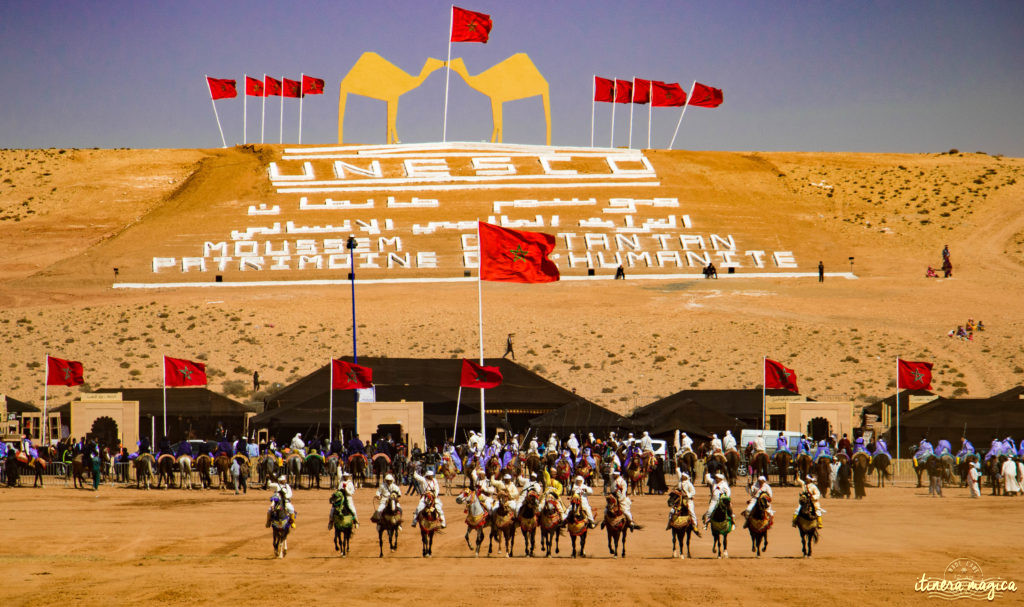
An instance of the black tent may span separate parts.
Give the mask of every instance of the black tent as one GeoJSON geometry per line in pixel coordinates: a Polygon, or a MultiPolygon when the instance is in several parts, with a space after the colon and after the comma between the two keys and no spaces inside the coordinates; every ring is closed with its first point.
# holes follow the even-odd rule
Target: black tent
{"type": "Polygon", "coordinates": [[[997,397],[984,399],[955,399],[939,398],[902,415],[900,422],[901,443],[905,452],[925,435],[934,444],[943,437],[949,440],[957,450],[960,436],[966,436],[979,451],[988,447],[992,437],[1002,438],[1011,436],[1019,440],[1024,436],[1024,402],[1001,398],[997,397]]]}
{"type": "Polygon", "coordinates": [[[731,430],[735,436],[739,436],[740,429],[751,427],[737,418],[708,407],[692,399],[687,398],[680,400],[663,399],[634,411],[631,418],[639,429],[648,431],[653,436],[672,441],[676,429],[685,432],[693,439],[710,439],[713,433],[723,437],[725,430],[731,430]]]}
{"type": "MultiPolygon", "coordinates": [[[[663,398],[638,409],[630,416],[634,419],[641,419],[647,415],[646,411],[655,411],[654,415],[671,410],[676,404],[692,401],[709,410],[739,421],[741,425],[735,427],[760,428],[762,412],[762,389],[704,390],[686,389],[663,398]]],[[[717,433],[733,427],[722,427],[726,420],[720,417],[716,419],[708,418],[706,429],[717,433]]],[[[774,389],[765,391],[767,396],[798,396],[788,391],[774,389]]],[[[735,430],[733,435],[738,435],[735,430]]]]}
{"type": "Polygon", "coordinates": [[[40,412],[39,408],[29,403],[15,399],[7,395],[5,398],[7,412],[12,413],[21,414],[31,412],[40,412]]]}
{"type": "Polygon", "coordinates": [[[564,436],[573,433],[582,436],[590,432],[605,434],[611,431],[619,432],[633,430],[635,425],[632,420],[583,399],[579,399],[528,421],[531,428],[539,432],[553,432],[564,436]]]}

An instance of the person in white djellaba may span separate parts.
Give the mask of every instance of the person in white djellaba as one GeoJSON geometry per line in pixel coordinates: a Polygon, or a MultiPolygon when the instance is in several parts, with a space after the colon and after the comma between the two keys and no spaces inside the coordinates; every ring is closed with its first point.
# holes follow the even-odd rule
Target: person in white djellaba
{"type": "Polygon", "coordinates": [[[427,470],[424,477],[417,472],[413,474],[413,479],[417,483],[421,496],[414,515],[412,526],[415,527],[418,516],[426,506],[426,498],[428,491],[434,496],[434,505],[438,513],[441,523],[442,528],[446,528],[446,520],[442,503],[440,499],[440,486],[436,478],[433,470],[427,470]]]}
{"type": "Polygon", "coordinates": [[[401,495],[402,491],[399,485],[395,481],[395,477],[390,473],[385,476],[384,480],[378,488],[375,496],[378,501],[377,507],[374,515],[371,520],[376,523],[379,519],[380,515],[384,510],[392,492],[401,495]]]}
{"type": "MultiPolygon", "coordinates": [[[[815,507],[818,529],[822,528],[822,516],[826,511],[821,507],[820,503],[821,495],[820,491],[816,485],[816,477],[812,474],[808,474],[806,484],[801,478],[796,479],[804,491],[810,495],[815,507]]],[[[793,521],[793,526],[797,527],[797,516],[799,515],[800,505],[798,500],[797,506],[794,512],[793,521]]]]}
{"type": "MultiPolygon", "coordinates": [[[[693,526],[693,530],[700,538],[700,533],[697,527],[695,516],[694,497],[695,499],[695,488],[688,474],[677,468],[676,471],[679,479],[677,487],[683,498],[685,504],[689,513],[689,518],[693,526]]],[[[666,530],[671,529],[671,522],[675,514],[674,508],[670,513],[666,530]]]]}
{"type": "MultiPolygon", "coordinates": [[[[752,497],[749,501],[743,513],[745,519],[749,516],[753,508],[761,494],[766,494],[770,502],[773,496],[772,490],[765,476],[759,476],[755,482],[747,489],[752,497]]],[[[775,513],[769,504],[769,515],[773,517],[775,513]]],[[[747,528],[747,522],[744,522],[744,528],[747,528]]]]}
{"type": "MultiPolygon", "coordinates": [[[[592,488],[586,485],[583,477],[578,475],[574,479],[573,483],[568,492],[570,496],[574,495],[578,495],[581,501],[581,505],[583,509],[590,528],[594,528],[596,525],[592,510],[589,501],[588,496],[593,493],[592,488]]],[[[563,521],[567,520],[569,510],[568,507],[563,515],[563,521]]]]}
{"type": "MultiPolygon", "coordinates": [[[[613,480],[611,493],[617,498],[619,505],[623,512],[628,522],[629,526],[633,529],[639,529],[643,527],[639,524],[635,523],[631,512],[631,501],[628,495],[628,489],[626,481],[621,476],[618,470],[614,470],[610,473],[613,480]]],[[[602,521],[602,529],[604,523],[602,521]]]]}

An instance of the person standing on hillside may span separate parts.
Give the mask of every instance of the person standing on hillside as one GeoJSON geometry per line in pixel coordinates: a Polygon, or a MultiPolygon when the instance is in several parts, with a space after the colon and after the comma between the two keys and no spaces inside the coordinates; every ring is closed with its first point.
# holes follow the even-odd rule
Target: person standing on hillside
{"type": "Polygon", "coordinates": [[[260,386],[260,382],[259,375],[258,371],[253,371],[253,392],[255,393],[259,391],[260,386]]]}
{"type": "Polygon", "coordinates": [[[516,359],[514,353],[514,345],[513,340],[515,333],[509,333],[507,337],[506,348],[503,358],[511,355],[513,361],[517,360],[516,359]]]}
{"type": "Polygon", "coordinates": [[[819,283],[823,282],[824,280],[824,268],[823,261],[819,261],[818,267],[818,271],[819,283]]]}

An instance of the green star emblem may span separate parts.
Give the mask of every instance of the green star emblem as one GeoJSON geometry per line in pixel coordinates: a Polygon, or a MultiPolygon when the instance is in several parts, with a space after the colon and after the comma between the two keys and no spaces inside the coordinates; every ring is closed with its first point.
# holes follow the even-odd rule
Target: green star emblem
{"type": "Polygon", "coordinates": [[[521,245],[517,245],[516,249],[510,249],[509,253],[512,257],[513,262],[522,260],[523,261],[527,261],[529,258],[528,252],[523,249],[521,245]]]}
{"type": "Polygon", "coordinates": [[[190,379],[193,372],[191,369],[187,368],[182,368],[184,369],[179,369],[179,373],[181,373],[185,381],[191,380],[190,379]]]}
{"type": "Polygon", "coordinates": [[[913,377],[915,383],[919,383],[923,381],[924,377],[922,372],[919,370],[915,369],[912,373],[913,377]]]}

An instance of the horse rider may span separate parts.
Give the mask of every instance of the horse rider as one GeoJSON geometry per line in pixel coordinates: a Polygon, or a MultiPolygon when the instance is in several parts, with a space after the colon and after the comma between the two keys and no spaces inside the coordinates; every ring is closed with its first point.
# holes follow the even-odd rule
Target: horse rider
{"type": "Polygon", "coordinates": [[[422,496],[417,506],[414,516],[412,525],[415,527],[418,516],[426,506],[426,500],[428,492],[434,497],[434,505],[438,513],[442,528],[446,528],[446,520],[442,504],[440,498],[440,487],[433,471],[429,469],[424,476],[414,472],[413,478],[418,486],[422,496]]]}
{"type": "MultiPolygon", "coordinates": [[[[689,475],[678,468],[676,470],[679,479],[677,487],[681,494],[688,511],[690,520],[694,531],[699,538],[700,534],[697,528],[697,523],[694,515],[695,511],[694,501],[696,490],[690,479],[689,475]]],[[[675,515],[674,507],[670,513],[666,530],[671,529],[671,522],[675,515]]]]}
{"type": "Polygon", "coordinates": [[[952,450],[951,443],[943,437],[936,445],[935,455],[941,458],[944,455],[948,455],[952,456],[952,450]]]}
{"type": "Polygon", "coordinates": [[[558,439],[556,434],[552,433],[549,438],[546,445],[546,453],[551,452],[556,452],[558,447],[558,439]]]}
{"type": "Polygon", "coordinates": [[[337,491],[330,497],[331,509],[329,515],[328,529],[333,528],[333,517],[336,506],[342,501],[342,494],[346,498],[347,506],[353,517],[355,528],[358,528],[359,524],[354,500],[355,490],[355,486],[351,479],[351,473],[347,471],[342,471],[337,491]]]}
{"type": "Polygon", "coordinates": [[[173,451],[171,447],[171,444],[167,436],[162,436],[159,442],[158,447],[158,451],[157,456],[165,454],[173,454],[173,451]]]}
{"type": "Polygon", "coordinates": [[[593,432],[589,432],[584,446],[588,447],[593,448],[597,442],[593,432]]]}
{"type": "MultiPolygon", "coordinates": [[[[825,512],[820,505],[821,494],[816,484],[816,477],[812,474],[808,474],[806,483],[800,478],[797,479],[803,490],[809,494],[814,505],[818,529],[822,528],[822,516],[825,512]]],[[[797,519],[800,509],[799,501],[793,517],[793,526],[797,527],[797,519]]]]}
{"type": "Polygon", "coordinates": [[[539,446],[538,442],[534,436],[530,441],[528,445],[527,453],[534,455],[539,456],[539,446]]]}
{"type": "Polygon", "coordinates": [[[288,514],[292,529],[296,528],[296,512],[292,503],[292,489],[288,484],[286,475],[282,475],[278,477],[276,486],[271,484],[274,494],[271,499],[271,506],[268,510],[267,515],[266,527],[270,528],[271,524],[273,510],[278,504],[282,504],[288,514]]]}
{"type": "Polygon", "coordinates": [[[356,454],[361,454],[365,455],[365,446],[358,436],[353,436],[348,442],[346,452],[346,458],[356,454]]]}
{"type": "MultiPolygon", "coordinates": [[[[576,475],[569,490],[569,496],[579,496],[582,508],[585,514],[588,524],[591,529],[595,528],[596,524],[588,498],[593,492],[592,488],[586,485],[583,476],[576,475]]],[[[567,508],[563,516],[563,522],[567,519],[569,512],[567,508]]]]}
{"type": "Polygon", "coordinates": [[[492,510],[492,514],[500,507],[502,498],[514,512],[515,510],[515,505],[519,500],[519,491],[512,476],[506,472],[500,480],[493,481],[493,486],[495,490],[495,498],[492,510]]]}
{"type": "Polygon", "coordinates": [[[639,440],[639,445],[641,453],[649,451],[653,453],[653,442],[650,436],[648,431],[644,431],[642,436],[639,440]]]}
{"type": "Polygon", "coordinates": [[[393,492],[401,496],[401,489],[395,482],[394,476],[390,473],[388,473],[376,491],[375,497],[378,501],[375,513],[371,519],[372,522],[377,522],[393,492]]]}
{"type": "Polygon", "coordinates": [[[783,451],[792,454],[789,448],[788,440],[781,431],[780,431],[776,440],[776,452],[783,451]]]}
{"type": "Polygon", "coordinates": [[[723,452],[736,449],[737,444],[736,440],[731,433],[731,430],[727,430],[725,435],[722,440],[723,452]]]}
{"type": "Polygon", "coordinates": [[[813,443],[807,438],[806,434],[802,434],[798,446],[797,455],[805,454],[811,457],[812,453],[813,443]]]}
{"type": "Polygon", "coordinates": [[[932,445],[924,435],[922,438],[913,457],[915,464],[922,462],[934,455],[934,450],[932,445]]]}
{"type": "Polygon", "coordinates": [[[571,433],[569,438],[566,442],[566,447],[572,454],[574,458],[578,455],[580,446],[579,442],[574,433],[571,433]]]}
{"type": "Polygon", "coordinates": [[[1015,457],[1018,451],[1016,444],[1012,437],[1007,436],[1003,442],[1004,448],[1003,453],[1009,457],[1015,457]]]}
{"type": "Polygon", "coordinates": [[[862,436],[855,439],[854,443],[853,452],[855,456],[858,453],[864,453],[870,456],[871,455],[866,448],[865,440],[862,436]]]}
{"type": "Polygon", "coordinates": [[[880,437],[875,441],[875,446],[874,451],[872,455],[877,456],[881,454],[889,455],[888,451],[887,444],[884,438],[880,437]]]}
{"type": "Polygon", "coordinates": [[[305,452],[306,446],[302,438],[301,433],[297,433],[293,438],[291,442],[290,447],[293,451],[297,452],[303,457],[305,457],[305,452]]]}
{"type": "Polygon", "coordinates": [[[612,470],[611,475],[613,480],[611,493],[615,496],[624,514],[631,529],[640,529],[642,526],[634,522],[633,516],[631,512],[631,500],[628,496],[628,487],[626,481],[621,475],[618,470],[612,470]]]}
{"type": "MultiPolygon", "coordinates": [[[[705,479],[711,486],[711,497],[707,511],[703,516],[704,527],[707,528],[710,521],[711,514],[714,512],[722,497],[727,497],[731,498],[731,489],[725,477],[722,473],[716,473],[712,485],[712,480],[709,474],[705,479]]],[[[732,513],[728,512],[728,517],[732,519],[732,513]]]]}
{"type": "Polygon", "coordinates": [[[538,493],[536,494],[541,497],[544,493],[543,485],[538,481],[536,472],[531,472],[529,480],[524,485],[523,489],[515,506],[517,516],[526,497],[531,491],[538,493]]]}
{"type": "MultiPolygon", "coordinates": [[[[747,506],[742,514],[746,520],[752,511],[754,506],[761,495],[766,494],[770,503],[774,495],[766,477],[762,475],[758,477],[756,481],[747,489],[752,497],[748,502],[747,506]]],[[[775,513],[769,504],[769,515],[773,517],[775,513]]],[[[747,527],[746,521],[743,528],[747,527]]]]}
{"type": "Polygon", "coordinates": [[[710,445],[713,454],[723,453],[723,443],[717,434],[713,434],[712,439],[710,445]]]}
{"type": "Polygon", "coordinates": [[[986,453],[985,458],[986,462],[994,457],[997,457],[1002,454],[1003,450],[1003,443],[993,436],[989,451],[986,453]]]}
{"type": "Polygon", "coordinates": [[[975,449],[969,440],[964,436],[961,439],[961,447],[960,451],[956,455],[958,465],[962,461],[966,460],[967,457],[975,453],[975,449]]]}
{"type": "Polygon", "coordinates": [[[831,459],[832,455],[827,442],[823,438],[819,443],[816,451],[814,455],[814,460],[816,464],[821,457],[827,457],[831,459]]]}
{"type": "Polygon", "coordinates": [[[177,459],[187,454],[190,458],[193,455],[192,446],[187,440],[182,440],[178,445],[176,455],[177,459]]]}
{"type": "Polygon", "coordinates": [[[766,448],[764,438],[762,434],[758,434],[753,441],[754,447],[754,454],[761,453],[766,453],[766,448]]]}
{"type": "Polygon", "coordinates": [[[693,451],[693,439],[688,436],[687,433],[683,432],[680,439],[680,450],[683,454],[688,451],[693,451]]]}
{"type": "Polygon", "coordinates": [[[851,443],[848,437],[847,433],[843,433],[842,437],[837,444],[836,454],[837,453],[846,451],[848,457],[852,457],[851,447],[851,443]]]}

